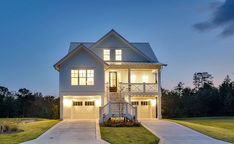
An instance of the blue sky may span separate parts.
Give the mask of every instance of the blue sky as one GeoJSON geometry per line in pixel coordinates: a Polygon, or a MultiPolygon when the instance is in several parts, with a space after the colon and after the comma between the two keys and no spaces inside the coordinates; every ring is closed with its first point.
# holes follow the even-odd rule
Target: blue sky
{"type": "Polygon", "coordinates": [[[192,1],[182,0],[172,0],[168,1],[162,0],[152,0],[147,1],[137,0],[128,1],[114,0],[87,1],[69,0],[64,1],[54,0],[40,0],[36,1],[30,0],[16,1],[10,0],[1,0],[0,5],[0,84],[14,90],[25,87],[33,91],[43,92],[45,94],[58,95],[58,72],[54,70],[53,65],[55,63],[67,53],[70,41],[95,41],[113,28],[129,41],[136,42],[149,42],[160,61],[169,65],[163,69],[163,87],[171,89],[181,80],[185,85],[192,86],[192,77],[194,72],[201,72],[206,71],[212,74],[214,78],[215,85],[220,84],[228,73],[234,80],[234,47],[234,36],[223,37],[219,35],[222,31],[222,26],[206,32],[200,32],[193,27],[194,24],[204,21],[209,20],[214,10],[209,6],[217,0],[196,0],[192,1]]]}

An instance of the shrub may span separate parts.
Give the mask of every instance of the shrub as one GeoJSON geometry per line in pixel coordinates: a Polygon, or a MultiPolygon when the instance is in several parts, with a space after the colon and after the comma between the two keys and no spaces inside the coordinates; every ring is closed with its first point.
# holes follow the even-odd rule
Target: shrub
{"type": "Polygon", "coordinates": [[[104,122],[102,126],[107,127],[139,127],[141,124],[138,122],[132,120],[122,119],[111,119],[109,120],[105,122],[104,122]]]}

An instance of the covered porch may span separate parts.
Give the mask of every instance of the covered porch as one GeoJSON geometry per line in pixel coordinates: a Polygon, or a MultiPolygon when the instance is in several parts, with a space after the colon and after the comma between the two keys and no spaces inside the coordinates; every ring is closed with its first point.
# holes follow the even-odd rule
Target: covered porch
{"type": "Polygon", "coordinates": [[[151,107],[149,111],[156,111],[149,117],[154,117],[161,118],[161,70],[162,66],[158,64],[146,63],[132,63],[114,62],[116,63],[111,63],[109,68],[105,70],[105,85],[106,89],[105,90],[106,94],[104,100],[104,104],[115,101],[122,101],[127,102],[131,104],[136,107],[151,107]],[[139,103],[134,102],[139,99],[139,103]],[[141,101],[146,101],[149,103],[141,102],[141,101]],[[146,106],[142,106],[145,104],[146,106]]]}

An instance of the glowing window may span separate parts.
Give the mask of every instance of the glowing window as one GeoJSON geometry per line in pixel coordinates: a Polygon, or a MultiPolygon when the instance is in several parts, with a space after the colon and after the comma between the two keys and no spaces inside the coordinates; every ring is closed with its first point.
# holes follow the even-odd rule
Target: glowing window
{"type": "Polygon", "coordinates": [[[78,85],[78,70],[71,70],[71,85],[78,85]]]}
{"type": "Polygon", "coordinates": [[[71,70],[71,85],[94,85],[94,70],[92,69],[81,69],[77,70],[71,70]]]}
{"type": "Polygon", "coordinates": [[[103,58],[105,61],[109,61],[110,59],[110,50],[108,49],[104,49],[103,52],[103,58]]]}
{"type": "Polygon", "coordinates": [[[94,70],[87,70],[87,85],[94,85],[94,70]]]}
{"type": "Polygon", "coordinates": [[[115,60],[117,61],[121,61],[122,59],[122,50],[120,49],[116,49],[115,52],[115,60]]]}
{"type": "Polygon", "coordinates": [[[86,70],[79,70],[79,85],[86,85],[86,70]]]}

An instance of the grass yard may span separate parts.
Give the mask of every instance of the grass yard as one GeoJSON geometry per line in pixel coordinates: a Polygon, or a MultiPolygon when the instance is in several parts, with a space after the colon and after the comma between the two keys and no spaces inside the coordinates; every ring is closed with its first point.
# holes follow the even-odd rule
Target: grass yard
{"type": "MultiPolygon", "coordinates": [[[[23,132],[21,132],[13,134],[0,134],[0,143],[3,144],[18,144],[18,143],[34,139],[36,138],[46,131],[51,127],[59,122],[59,120],[52,120],[38,119],[34,119],[32,120],[36,120],[35,122],[25,123],[19,123],[18,126],[19,129],[23,130],[23,132]]],[[[12,118],[6,119],[0,118],[0,123],[4,121],[9,121],[17,123],[23,120],[31,120],[33,119],[31,118],[23,118],[25,119],[17,118],[12,118]]]]}
{"type": "Polygon", "coordinates": [[[141,127],[100,127],[101,133],[101,138],[105,140],[112,144],[150,144],[158,144],[159,140],[159,138],[154,135],[144,127],[140,126],[141,127]]]}
{"type": "Polygon", "coordinates": [[[221,140],[229,142],[234,143],[234,117],[203,117],[199,118],[193,118],[175,119],[169,121],[172,121],[190,128],[202,133],[211,137],[221,140]]]}

